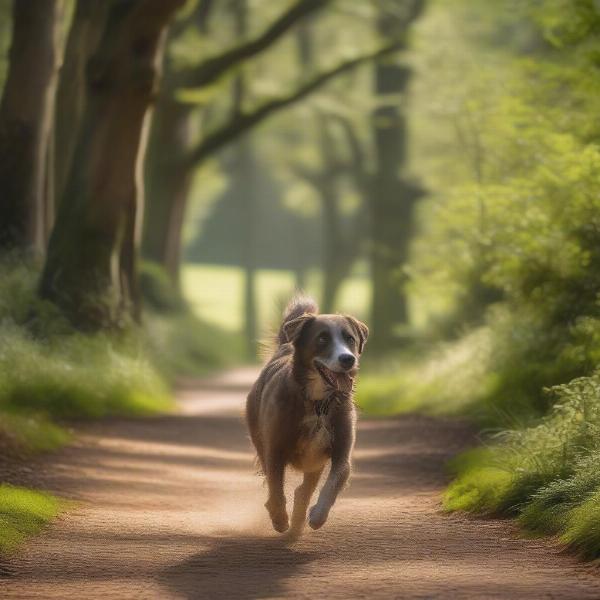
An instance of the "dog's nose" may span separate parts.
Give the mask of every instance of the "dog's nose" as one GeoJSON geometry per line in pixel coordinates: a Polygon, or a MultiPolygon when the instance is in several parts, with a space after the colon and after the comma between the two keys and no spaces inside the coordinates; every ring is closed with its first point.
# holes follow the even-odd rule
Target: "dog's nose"
{"type": "Polygon", "coordinates": [[[354,355],[350,354],[343,354],[339,355],[338,360],[341,366],[345,369],[349,369],[353,366],[355,362],[355,358],[354,355]]]}

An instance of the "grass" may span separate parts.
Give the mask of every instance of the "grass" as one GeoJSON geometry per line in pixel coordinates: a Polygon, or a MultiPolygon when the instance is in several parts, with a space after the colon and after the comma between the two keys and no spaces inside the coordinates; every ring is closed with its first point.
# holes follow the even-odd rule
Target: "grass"
{"type": "MultiPolygon", "coordinates": [[[[189,264],[183,267],[182,274],[183,291],[196,315],[203,321],[228,332],[241,332],[243,327],[243,295],[244,273],[242,269],[237,267],[189,264]]],[[[263,333],[272,330],[276,325],[280,316],[282,307],[294,292],[295,280],[292,271],[268,270],[259,270],[256,279],[256,299],[258,310],[258,330],[263,333]]],[[[369,302],[370,287],[366,277],[356,274],[345,282],[340,291],[337,310],[354,314],[359,318],[366,318],[369,302]]],[[[306,291],[319,299],[321,288],[320,276],[315,272],[308,272],[306,291]]]]}
{"type": "Polygon", "coordinates": [[[516,516],[523,527],[535,533],[556,535],[565,544],[584,558],[597,558],[600,554],[600,472],[598,468],[600,455],[600,372],[591,376],[578,378],[564,385],[554,387],[551,392],[557,399],[553,409],[537,425],[504,433],[496,443],[486,448],[458,456],[451,465],[456,477],[445,493],[444,506],[448,511],[461,510],[482,514],[516,516]]]}
{"type": "Polygon", "coordinates": [[[479,399],[489,380],[488,372],[490,349],[490,331],[482,327],[457,342],[437,345],[433,350],[421,352],[410,349],[394,357],[389,358],[383,364],[366,361],[363,365],[356,398],[358,404],[365,413],[379,416],[417,411],[433,415],[456,415],[479,410],[479,399]]]}
{"type": "MultiPolygon", "coordinates": [[[[156,272],[144,273],[144,285],[150,288],[143,327],[130,324],[121,331],[91,335],[77,332],[67,323],[54,306],[37,298],[36,287],[38,272],[36,266],[23,260],[13,259],[0,264],[0,340],[0,448],[3,452],[24,455],[35,452],[54,450],[70,440],[71,434],[65,425],[67,419],[98,418],[110,415],[147,415],[168,410],[173,407],[170,385],[179,375],[199,375],[237,360],[242,353],[235,350],[240,337],[203,322],[189,309],[167,280],[156,272]]],[[[64,507],[64,503],[48,494],[1,484],[0,489],[0,553],[11,551],[28,535],[36,532],[64,507]]]]}
{"type": "Polygon", "coordinates": [[[0,484],[0,554],[8,554],[15,551],[25,538],[38,532],[67,506],[65,502],[49,494],[4,484],[0,484]]]}
{"type": "Polygon", "coordinates": [[[515,517],[524,529],[535,534],[555,535],[564,544],[584,558],[600,557],[600,402],[600,371],[591,372],[591,366],[597,363],[597,345],[600,323],[590,317],[561,328],[549,329],[534,316],[496,311],[491,313],[486,324],[454,340],[426,350],[406,351],[382,365],[366,365],[358,388],[357,401],[366,413],[379,415],[417,411],[435,415],[458,415],[470,417],[484,428],[484,445],[455,457],[448,465],[454,479],[443,495],[443,509],[485,515],[515,517]]]}

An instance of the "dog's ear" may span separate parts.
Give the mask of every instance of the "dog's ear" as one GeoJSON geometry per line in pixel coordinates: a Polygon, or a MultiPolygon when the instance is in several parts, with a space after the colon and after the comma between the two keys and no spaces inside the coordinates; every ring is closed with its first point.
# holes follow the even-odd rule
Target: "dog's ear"
{"type": "Polygon", "coordinates": [[[369,330],[366,324],[365,324],[354,317],[346,314],[346,318],[351,326],[355,331],[358,337],[359,345],[359,353],[362,353],[365,344],[368,338],[369,334],[369,330]]]}
{"type": "Polygon", "coordinates": [[[305,313],[283,324],[283,330],[288,342],[292,342],[295,343],[299,338],[304,327],[316,318],[314,314],[305,313]]]}

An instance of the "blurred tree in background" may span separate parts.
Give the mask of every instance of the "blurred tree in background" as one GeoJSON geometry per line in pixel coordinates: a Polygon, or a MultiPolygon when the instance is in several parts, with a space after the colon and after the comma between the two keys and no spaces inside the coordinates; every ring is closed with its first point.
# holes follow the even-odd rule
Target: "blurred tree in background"
{"type": "MultiPolygon", "coordinates": [[[[241,241],[241,258],[247,273],[246,330],[250,341],[256,337],[253,272],[259,266],[260,224],[263,218],[256,207],[263,202],[256,173],[274,168],[257,162],[260,153],[246,136],[227,157],[218,152],[272,115],[301,102],[327,84],[366,63],[377,63],[406,45],[406,29],[423,3],[391,2],[386,10],[375,3],[356,10],[354,3],[304,0],[273,5],[258,1],[247,7],[235,2],[130,0],[15,4],[11,55],[0,115],[6,160],[2,160],[4,184],[2,234],[5,248],[30,249],[46,257],[40,284],[40,296],[57,304],[76,327],[93,330],[112,326],[128,314],[138,321],[141,313],[137,260],[141,233],[143,257],[163,267],[178,287],[187,206],[201,165],[226,165],[231,177],[230,195],[216,204],[239,203],[229,227],[241,241]],[[402,26],[383,35],[368,29],[380,10],[412,14],[402,26]],[[300,58],[292,59],[296,28],[310,18],[320,34],[300,58]],[[342,22],[353,28],[351,42],[327,37],[326,30],[342,22]],[[222,45],[226,36],[236,43],[222,45]]],[[[307,259],[298,260],[298,251],[289,249],[299,274],[319,256],[325,275],[324,305],[333,311],[338,288],[362,251],[366,227],[351,226],[354,233],[341,232],[348,223],[333,192],[335,176],[311,180],[321,197],[324,228],[321,238],[322,253],[306,247],[307,259]]],[[[321,111],[317,126],[325,171],[343,171],[366,201],[365,146],[347,117],[335,111],[321,111]],[[332,154],[334,145],[351,148],[339,162],[332,154]]],[[[284,214],[301,242],[307,218],[291,210],[278,198],[271,204],[275,230],[284,214]]],[[[376,277],[377,286],[390,286],[391,272],[376,277]]],[[[382,324],[382,341],[389,324],[382,324]]]]}

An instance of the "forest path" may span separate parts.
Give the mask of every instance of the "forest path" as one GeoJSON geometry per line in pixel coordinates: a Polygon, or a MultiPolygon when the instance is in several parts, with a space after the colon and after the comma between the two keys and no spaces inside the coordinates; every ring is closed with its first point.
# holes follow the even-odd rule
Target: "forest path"
{"type": "Polygon", "coordinates": [[[34,470],[43,469],[43,485],[56,492],[81,501],[79,507],[64,516],[12,560],[0,564],[0,598],[7,599],[184,598],[248,599],[261,598],[600,598],[600,573],[563,554],[547,540],[522,539],[511,522],[441,515],[438,497],[445,483],[444,461],[471,440],[467,427],[455,422],[416,416],[379,420],[360,418],[353,482],[340,498],[323,530],[309,531],[295,545],[285,545],[270,528],[263,505],[266,493],[253,469],[253,453],[241,418],[244,399],[256,371],[240,368],[180,391],[180,413],[156,418],[111,420],[85,427],[77,444],[39,462],[34,470]]]}

